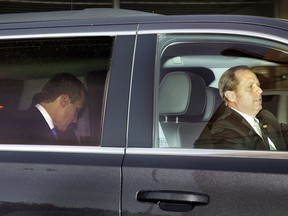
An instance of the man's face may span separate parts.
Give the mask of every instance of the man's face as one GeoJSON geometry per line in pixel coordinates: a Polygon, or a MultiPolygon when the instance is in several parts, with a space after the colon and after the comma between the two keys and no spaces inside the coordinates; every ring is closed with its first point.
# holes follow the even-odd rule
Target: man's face
{"type": "Polygon", "coordinates": [[[257,115],[258,113],[262,108],[262,88],[261,90],[259,81],[256,76],[252,71],[248,70],[244,70],[236,73],[236,77],[239,83],[238,84],[237,88],[233,91],[235,96],[234,104],[236,109],[253,117],[257,115]]]}
{"type": "Polygon", "coordinates": [[[84,103],[84,95],[83,93],[81,99],[73,103],[71,103],[71,101],[69,97],[65,100],[65,106],[63,106],[61,110],[58,113],[57,118],[57,122],[55,122],[55,124],[60,131],[66,131],[69,126],[74,123],[77,123],[78,117],[78,112],[82,110],[84,103]]]}

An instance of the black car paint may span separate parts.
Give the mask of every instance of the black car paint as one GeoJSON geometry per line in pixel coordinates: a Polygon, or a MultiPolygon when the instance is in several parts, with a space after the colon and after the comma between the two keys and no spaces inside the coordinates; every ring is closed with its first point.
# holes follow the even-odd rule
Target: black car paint
{"type": "Polygon", "coordinates": [[[283,24],[267,19],[241,17],[203,16],[174,17],[156,16],[154,17],[114,19],[99,19],[51,21],[0,24],[0,36],[16,36],[20,38],[24,35],[32,36],[44,34],[51,35],[56,34],[82,32],[105,32],[130,31],[129,35],[117,36],[113,54],[103,132],[102,147],[96,147],[89,153],[80,153],[81,146],[75,149],[67,147],[67,152],[54,151],[40,152],[12,150],[0,152],[0,215],[58,215],[174,215],[275,215],[285,215],[287,211],[287,199],[288,161],[284,159],[242,158],[230,156],[207,156],[192,150],[182,153],[172,155],[163,150],[153,152],[153,128],[155,116],[154,109],[154,76],[156,53],[157,34],[153,33],[136,35],[138,23],[138,31],[158,31],[168,29],[182,31],[197,29],[214,29],[246,31],[253,31],[287,37],[287,23],[283,24]],[[142,191],[163,191],[200,193],[210,197],[207,205],[195,206],[192,211],[178,212],[163,211],[154,203],[137,202],[136,195],[142,191]],[[270,208],[270,202],[276,200],[276,204],[270,208]],[[109,149],[103,153],[101,149],[109,149]]]}

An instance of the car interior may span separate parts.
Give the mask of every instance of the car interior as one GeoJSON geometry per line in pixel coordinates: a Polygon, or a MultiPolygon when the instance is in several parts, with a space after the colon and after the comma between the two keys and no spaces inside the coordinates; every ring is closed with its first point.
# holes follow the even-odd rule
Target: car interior
{"type": "Polygon", "coordinates": [[[288,82],[287,77],[288,67],[285,65],[288,61],[287,47],[281,44],[256,38],[240,36],[214,35],[194,35],[169,34],[161,36],[160,43],[159,57],[161,61],[160,67],[158,108],[159,118],[159,135],[158,140],[162,140],[157,146],[161,147],[184,148],[195,148],[195,144],[200,135],[206,139],[207,143],[204,148],[209,148],[209,126],[222,112],[224,105],[218,91],[218,83],[219,79],[224,72],[231,67],[238,65],[247,65],[256,73],[263,89],[263,108],[270,110],[279,120],[280,122],[287,123],[287,94],[288,82]],[[164,144],[163,139],[166,139],[166,144],[164,144]]]}
{"type": "Polygon", "coordinates": [[[109,70],[112,53],[112,49],[114,37],[98,37],[96,38],[70,38],[48,39],[39,39],[18,41],[4,41],[0,42],[0,51],[1,61],[0,68],[1,72],[0,77],[0,115],[3,122],[4,116],[12,115],[13,111],[22,110],[27,110],[30,106],[34,105],[35,95],[40,92],[45,83],[55,74],[60,73],[70,73],[74,75],[83,82],[86,87],[88,93],[84,110],[80,114],[77,124],[71,126],[71,130],[75,131],[77,142],[68,138],[68,134],[62,133],[63,144],[68,145],[90,145],[97,146],[101,144],[102,116],[102,107],[104,99],[104,92],[107,74],[109,70]]]}

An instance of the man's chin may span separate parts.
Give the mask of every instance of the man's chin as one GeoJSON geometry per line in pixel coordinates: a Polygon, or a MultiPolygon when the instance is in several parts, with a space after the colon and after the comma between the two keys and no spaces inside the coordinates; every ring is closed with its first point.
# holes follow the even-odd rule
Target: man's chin
{"type": "Polygon", "coordinates": [[[67,127],[62,127],[57,129],[60,131],[63,132],[67,131],[67,127]]]}
{"type": "Polygon", "coordinates": [[[262,108],[262,104],[260,105],[258,105],[256,109],[259,111],[261,111],[263,107],[262,108]]]}

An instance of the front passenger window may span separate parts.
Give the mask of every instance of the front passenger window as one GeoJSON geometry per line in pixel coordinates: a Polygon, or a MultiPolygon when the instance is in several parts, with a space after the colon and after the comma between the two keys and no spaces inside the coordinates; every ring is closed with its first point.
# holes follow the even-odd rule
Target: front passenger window
{"type": "MultiPolygon", "coordinates": [[[[230,35],[164,34],[159,37],[159,48],[158,52],[159,58],[158,82],[156,84],[158,91],[158,100],[157,107],[158,117],[157,122],[158,128],[156,132],[158,136],[154,147],[163,148],[187,148],[218,149],[214,142],[210,129],[214,121],[221,116],[226,105],[220,96],[218,86],[219,79],[226,70],[237,65],[245,65],[255,72],[260,82],[263,89],[263,109],[267,109],[274,113],[281,123],[287,123],[286,117],[282,118],[287,109],[287,97],[284,90],[288,84],[286,76],[288,70],[285,64],[288,59],[287,51],[288,47],[280,43],[252,37],[230,35]],[[285,102],[281,102],[273,100],[273,104],[267,101],[275,94],[275,90],[285,102]],[[278,107],[276,113],[274,107],[278,107]]],[[[242,150],[248,150],[244,146],[242,150]]]]}

